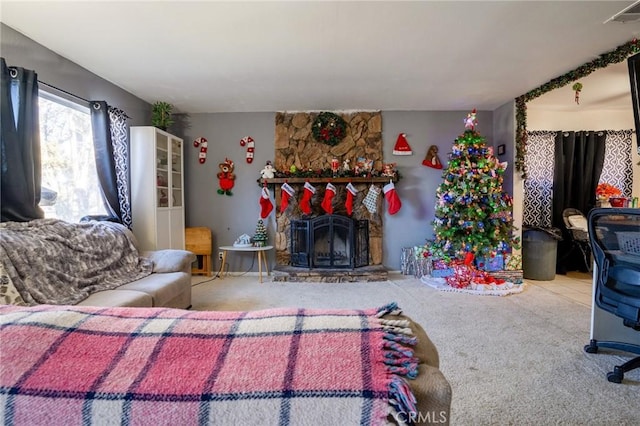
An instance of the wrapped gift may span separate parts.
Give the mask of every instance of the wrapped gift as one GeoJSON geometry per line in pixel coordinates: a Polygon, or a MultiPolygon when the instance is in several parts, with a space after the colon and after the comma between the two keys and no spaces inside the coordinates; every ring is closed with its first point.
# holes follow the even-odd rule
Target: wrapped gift
{"type": "Polygon", "coordinates": [[[489,272],[494,271],[498,271],[504,269],[504,258],[502,254],[497,254],[493,257],[480,257],[476,258],[476,265],[478,269],[489,272]]]}
{"type": "Polygon", "coordinates": [[[509,270],[513,271],[522,269],[522,256],[520,255],[508,255],[505,259],[505,270],[509,270]]]}

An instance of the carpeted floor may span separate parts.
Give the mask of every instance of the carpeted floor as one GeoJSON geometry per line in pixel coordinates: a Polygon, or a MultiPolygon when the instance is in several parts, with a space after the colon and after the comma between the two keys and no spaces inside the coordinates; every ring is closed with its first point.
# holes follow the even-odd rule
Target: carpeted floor
{"type": "MultiPolygon", "coordinates": [[[[249,310],[289,306],[313,308],[369,308],[396,301],[406,314],[421,323],[437,347],[440,355],[441,369],[451,384],[453,392],[451,425],[523,425],[560,424],[637,425],[640,418],[640,371],[628,372],[622,385],[609,383],[605,376],[614,366],[630,358],[629,354],[602,349],[599,354],[586,354],[582,348],[589,341],[590,309],[585,305],[562,297],[542,287],[528,285],[522,293],[504,297],[442,292],[429,287],[414,278],[392,273],[388,282],[360,283],[306,283],[266,282],[259,284],[256,276],[248,276],[217,279],[195,285],[193,289],[193,310],[249,310]]],[[[206,279],[197,277],[193,283],[206,279]]]]}

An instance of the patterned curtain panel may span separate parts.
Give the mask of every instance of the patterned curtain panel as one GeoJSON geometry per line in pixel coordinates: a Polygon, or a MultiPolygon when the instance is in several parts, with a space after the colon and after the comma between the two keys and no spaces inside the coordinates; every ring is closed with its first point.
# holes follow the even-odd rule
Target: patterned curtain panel
{"type": "Polygon", "coordinates": [[[554,171],[554,148],[556,132],[552,131],[528,131],[527,152],[525,160],[525,166],[528,171],[528,177],[524,183],[523,225],[530,227],[550,228],[552,221],[552,195],[554,171]]]}
{"type": "MultiPolygon", "coordinates": [[[[539,227],[546,228],[552,226],[552,211],[554,164],[554,142],[557,132],[553,131],[528,131],[527,155],[525,159],[526,168],[530,173],[524,184],[523,225],[530,227],[539,227]]],[[[605,153],[604,164],[599,183],[606,182],[622,190],[625,196],[630,197],[632,189],[632,138],[633,130],[608,130],[605,142],[605,153]]]]}
{"type": "Polygon", "coordinates": [[[110,128],[115,165],[118,199],[120,205],[121,219],[123,224],[130,228],[132,223],[131,212],[129,177],[129,141],[127,125],[127,120],[128,116],[120,109],[109,106],[108,111],[110,123],[110,128]]]}
{"type": "Polygon", "coordinates": [[[605,145],[605,153],[604,166],[598,183],[608,183],[620,189],[625,197],[631,197],[632,187],[632,136],[633,130],[610,131],[607,131],[605,145]]]}
{"type": "Polygon", "coordinates": [[[127,115],[122,111],[107,105],[105,101],[91,101],[91,116],[96,166],[98,177],[102,192],[103,200],[109,215],[102,217],[87,217],[91,219],[115,221],[131,227],[131,216],[128,177],[128,141],[126,123],[127,115]]]}

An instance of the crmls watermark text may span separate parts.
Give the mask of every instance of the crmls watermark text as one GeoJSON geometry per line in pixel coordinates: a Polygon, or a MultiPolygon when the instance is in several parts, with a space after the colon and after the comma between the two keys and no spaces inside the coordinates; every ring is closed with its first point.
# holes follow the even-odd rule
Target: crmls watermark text
{"type": "Polygon", "coordinates": [[[442,411],[438,412],[434,411],[420,412],[408,412],[400,411],[393,415],[395,419],[399,424],[410,423],[417,423],[430,424],[447,423],[447,415],[446,411],[442,411]]]}

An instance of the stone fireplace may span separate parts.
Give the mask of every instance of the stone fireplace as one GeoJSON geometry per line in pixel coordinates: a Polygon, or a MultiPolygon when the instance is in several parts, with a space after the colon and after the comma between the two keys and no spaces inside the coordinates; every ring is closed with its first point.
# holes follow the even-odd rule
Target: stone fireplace
{"type": "Polygon", "coordinates": [[[369,265],[369,243],[368,220],[357,220],[344,216],[330,214],[309,219],[295,220],[291,221],[290,252],[290,266],[313,269],[332,269],[347,268],[352,269],[369,265]]]}
{"type": "MultiPolygon", "coordinates": [[[[387,279],[386,269],[382,265],[382,194],[378,197],[376,211],[372,214],[362,203],[371,185],[382,186],[389,178],[372,177],[334,178],[329,177],[315,178],[290,177],[269,179],[268,183],[274,192],[277,207],[281,206],[281,185],[286,182],[297,191],[289,203],[289,207],[282,213],[276,208],[276,232],[275,237],[276,265],[274,269],[274,281],[378,281],[387,279]],[[310,249],[306,248],[292,253],[292,238],[298,238],[305,226],[300,224],[313,221],[323,229],[325,225],[332,226],[351,222],[360,233],[357,241],[346,241],[344,232],[340,231],[332,246],[327,245],[326,236],[319,238],[320,244],[310,249]],[[310,202],[311,214],[303,214],[297,203],[302,196],[305,182],[312,184],[317,189],[310,202]],[[333,201],[333,214],[329,215],[321,208],[326,186],[330,182],[337,188],[333,201]],[[346,185],[351,182],[358,192],[353,201],[353,214],[349,216],[345,208],[346,185]],[[342,254],[338,253],[348,248],[351,252],[345,257],[350,258],[356,246],[367,247],[368,251],[356,250],[360,258],[347,266],[345,259],[338,259],[342,254]],[[367,233],[364,238],[361,228],[366,220],[367,233]]],[[[381,112],[357,112],[346,114],[337,113],[347,122],[347,135],[339,144],[332,146],[318,142],[313,137],[311,125],[319,113],[276,113],[274,167],[279,171],[290,170],[292,164],[298,170],[321,170],[330,168],[331,160],[335,158],[342,164],[346,159],[354,165],[359,157],[372,160],[374,169],[381,170],[383,163],[381,112]]]]}

